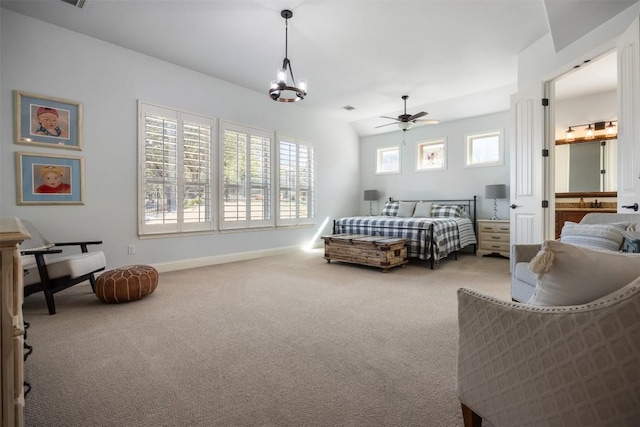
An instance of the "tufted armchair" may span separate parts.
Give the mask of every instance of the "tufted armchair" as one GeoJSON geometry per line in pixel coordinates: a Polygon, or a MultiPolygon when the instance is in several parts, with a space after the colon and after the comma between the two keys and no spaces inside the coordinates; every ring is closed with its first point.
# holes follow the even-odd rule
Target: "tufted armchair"
{"type": "Polygon", "coordinates": [[[640,426],[640,277],[621,289],[586,305],[555,307],[542,307],[498,300],[467,289],[458,289],[459,345],[457,387],[457,394],[461,402],[465,426],[479,427],[484,419],[495,427],[510,426],[640,426]]]}

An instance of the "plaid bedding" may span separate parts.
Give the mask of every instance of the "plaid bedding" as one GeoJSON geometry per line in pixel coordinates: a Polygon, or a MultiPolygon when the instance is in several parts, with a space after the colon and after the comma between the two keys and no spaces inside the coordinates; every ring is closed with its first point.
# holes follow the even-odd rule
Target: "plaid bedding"
{"type": "Polygon", "coordinates": [[[365,217],[347,217],[336,220],[334,234],[355,234],[378,235],[384,237],[394,237],[405,238],[409,240],[407,247],[408,256],[425,260],[431,259],[431,244],[430,227],[433,223],[434,237],[434,258],[436,262],[452,253],[469,245],[477,244],[473,223],[469,218],[401,218],[385,216],[367,216],[365,217]]]}

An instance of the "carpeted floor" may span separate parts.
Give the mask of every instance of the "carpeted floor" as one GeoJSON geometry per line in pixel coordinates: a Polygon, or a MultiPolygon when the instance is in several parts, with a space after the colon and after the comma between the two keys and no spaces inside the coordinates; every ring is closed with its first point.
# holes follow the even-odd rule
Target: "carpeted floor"
{"type": "Polygon", "coordinates": [[[425,263],[416,261],[385,274],[379,269],[325,261],[318,250],[161,274],[157,292],[140,301],[115,305],[104,304],[92,294],[87,283],[56,294],[57,314],[49,317],[42,294],[25,298],[25,320],[31,324],[27,341],[35,350],[25,365],[25,377],[33,387],[26,399],[26,426],[463,426],[455,390],[457,342],[457,287],[467,287],[508,300],[509,296],[509,260],[460,255],[458,260],[445,260],[432,272],[425,263]]]}

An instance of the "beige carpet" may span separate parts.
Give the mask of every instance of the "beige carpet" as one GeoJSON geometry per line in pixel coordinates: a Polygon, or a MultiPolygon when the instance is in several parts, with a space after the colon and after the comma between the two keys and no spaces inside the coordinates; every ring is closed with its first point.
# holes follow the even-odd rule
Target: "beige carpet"
{"type": "Polygon", "coordinates": [[[463,425],[455,392],[457,341],[457,287],[468,287],[509,300],[509,260],[460,255],[459,260],[445,260],[437,270],[429,270],[425,263],[416,261],[385,274],[378,269],[324,261],[321,250],[161,274],[157,292],[137,302],[107,306],[90,293],[89,284],[82,284],[56,294],[57,315],[48,316],[42,293],[25,298],[25,320],[31,323],[27,339],[35,351],[25,364],[26,378],[34,387],[26,399],[27,426],[459,426],[463,425]]]}

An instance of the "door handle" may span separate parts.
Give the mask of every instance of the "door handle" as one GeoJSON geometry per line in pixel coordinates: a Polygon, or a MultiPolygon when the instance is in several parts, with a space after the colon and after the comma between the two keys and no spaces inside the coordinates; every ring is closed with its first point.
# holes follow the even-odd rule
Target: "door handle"
{"type": "Polygon", "coordinates": [[[633,205],[622,206],[622,208],[631,209],[632,209],[637,212],[639,208],[638,203],[634,203],[633,205]]]}
{"type": "Polygon", "coordinates": [[[511,209],[517,209],[515,208],[520,207],[520,205],[512,204],[510,206],[511,209]]]}

